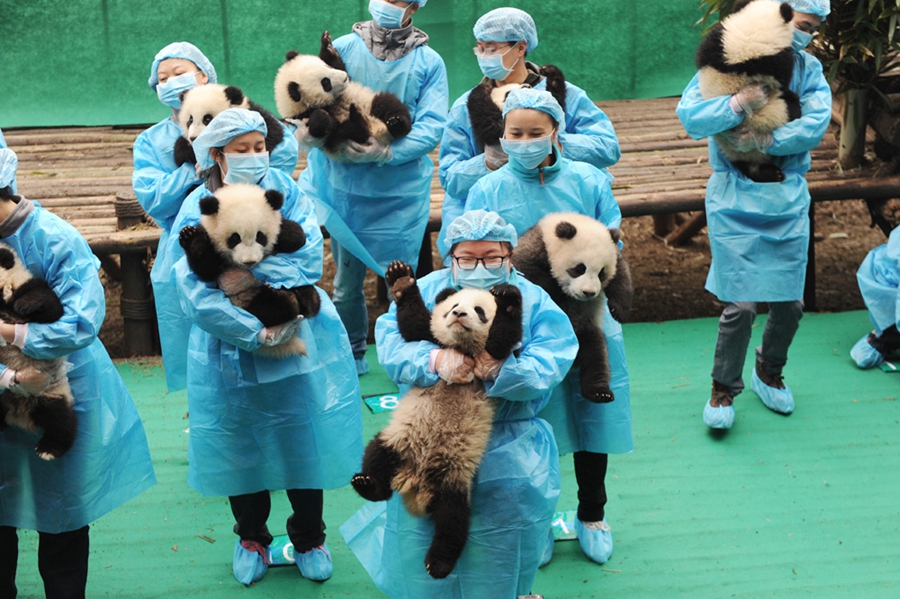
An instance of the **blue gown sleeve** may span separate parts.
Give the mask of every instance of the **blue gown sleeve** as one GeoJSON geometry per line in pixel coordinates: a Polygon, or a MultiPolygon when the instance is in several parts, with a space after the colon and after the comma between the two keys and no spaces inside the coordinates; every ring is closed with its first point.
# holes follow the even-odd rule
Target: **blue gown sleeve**
{"type": "Polygon", "coordinates": [[[377,319],[375,327],[375,335],[378,359],[390,379],[399,385],[407,385],[421,387],[428,387],[437,383],[440,378],[437,374],[429,370],[430,354],[433,349],[440,349],[437,345],[427,341],[413,342],[407,342],[399,332],[396,317],[396,303],[392,302],[389,311],[377,319]]]}
{"type": "Polygon", "coordinates": [[[576,86],[567,83],[566,110],[567,117],[565,131],[559,131],[559,140],[562,146],[564,156],[569,159],[588,163],[600,168],[608,167],[617,163],[621,155],[620,147],[612,123],[606,114],[592,102],[585,92],[576,86]]]}
{"type": "Polygon", "coordinates": [[[700,139],[714,135],[738,126],[743,120],[743,114],[736,114],[729,104],[730,96],[726,95],[704,100],[699,90],[699,73],[692,78],[692,79],[684,91],[676,109],[676,113],[689,136],[694,139],[700,139]]]}
{"type": "Polygon", "coordinates": [[[284,139],[273,150],[270,157],[270,168],[275,168],[290,176],[294,173],[299,157],[299,145],[293,133],[294,129],[284,124],[281,125],[284,130],[284,139]]]}
{"type": "Polygon", "coordinates": [[[134,171],[132,177],[133,188],[136,196],[143,209],[162,227],[168,227],[177,214],[190,188],[201,184],[201,179],[197,176],[194,164],[187,163],[171,171],[159,155],[160,140],[151,139],[152,129],[141,133],[136,139],[133,150],[134,171]]]}
{"type": "Polygon", "coordinates": [[[799,53],[805,60],[802,78],[797,92],[801,101],[801,117],[784,125],[773,132],[774,141],[766,151],[769,155],[784,156],[810,151],[818,146],[827,130],[831,117],[832,92],[823,74],[822,65],[818,60],[804,52],[799,53]]]}
{"type": "Polygon", "coordinates": [[[440,182],[447,194],[463,202],[472,187],[480,178],[491,172],[484,163],[483,149],[479,150],[472,134],[466,103],[468,96],[468,92],[456,102],[450,112],[440,145],[439,164],[439,174],[440,182]]]}
{"type": "Polygon", "coordinates": [[[596,206],[596,212],[594,217],[608,228],[621,228],[622,218],[620,207],[613,194],[609,177],[601,171],[594,173],[598,181],[592,187],[597,190],[599,197],[596,206]]]}
{"type": "Polygon", "coordinates": [[[428,63],[427,74],[416,100],[412,129],[408,135],[392,143],[393,158],[387,163],[390,165],[398,165],[420,158],[433,150],[440,141],[447,115],[447,109],[449,102],[449,87],[445,63],[435,51],[425,53],[428,63]]]}

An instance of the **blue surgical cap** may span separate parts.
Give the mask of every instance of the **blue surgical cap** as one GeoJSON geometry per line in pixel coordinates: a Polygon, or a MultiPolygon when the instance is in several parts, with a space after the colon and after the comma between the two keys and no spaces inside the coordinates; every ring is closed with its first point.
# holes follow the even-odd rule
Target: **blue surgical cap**
{"type": "Polygon", "coordinates": [[[216,163],[208,151],[212,148],[221,148],[236,137],[254,131],[267,135],[267,128],[265,122],[258,112],[252,111],[242,108],[229,108],[216,115],[209,124],[198,136],[192,144],[197,163],[203,172],[209,169],[216,163]]]}
{"type": "Polygon", "coordinates": [[[159,82],[158,77],[158,69],[159,65],[163,60],[171,58],[185,59],[194,63],[203,73],[207,75],[209,83],[216,83],[217,79],[216,72],[212,64],[198,48],[189,42],[175,42],[166,46],[156,54],[151,67],[151,74],[147,84],[155,91],[159,82]]]}
{"type": "Polygon", "coordinates": [[[420,8],[425,6],[427,0],[411,0],[418,4],[420,8]]]}
{"type": "Polygon", "coordinates": [[[16,153],[8,148],[0,149],[0,189],[14,185],[16,178],[16,174],[18,163],[16,153]]]}
{"type": "Polygon", "coordinates": [[[511,110],[518,109],[532,109],[541,111],[548,114],[561,126],[565,127],[565,115],[563,110],[557,101],[549,92],[530,88],[521,88],[511,91],[507,96],[502,114],[505,117],[511,110]]]}
{"type": "Polygon", "coordinates": [[[466,212],[452,221],[445,232],[445,241],[448,247],[464,241],[486,241],[507,242],[514,248],[517,243],[517,234],[513,225],[507,224],[499,214],[479,209],[466,212]]]}
{"type": "Polygon", "coordinates": [[[490,11],[477,20],[473,28],[473,33],[476,40],[488,42],[518,42],[522,40],[526,41],[526,52],[530,53],[538,46],[538,38],[535,23],[529,14],[519,9],[508,7],[504,7],[490,11]]]}
{"type": "Polygon", "coordinates": [[[817,15],[824,20],[830,12],[830,0],[785,0],[795,11],[817,15]]]}

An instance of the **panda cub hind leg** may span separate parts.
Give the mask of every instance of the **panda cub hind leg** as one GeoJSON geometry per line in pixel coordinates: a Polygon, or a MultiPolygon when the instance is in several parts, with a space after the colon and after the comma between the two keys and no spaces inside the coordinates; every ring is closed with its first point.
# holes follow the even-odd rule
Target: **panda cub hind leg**
{"type": "Polygon", "coordinates": [[[253,294],[248,304],[241,306],[262,322],[263,326],[270,327],[288,322],[296,318],[300,312],[296,296],[292,291],[281,289],[276,289],[268,285],[264,285],[253,290],[253,294]]]}
{"type": "Polygon", "coordinates": [[[43,395],[37,397],[31,413],[31,418],[36,426],[42,428],[44,432],[35,449],[36,454],[42,459],[49,460],[62,456],[74,445],[78,424],[73,406],[65,397],[56,395],[43,395]]]}
{"type": "Polygon", "coordinates": [[[392,496],[391,482],[402,462],[400,454],[385,443],[380,433],[366,447],[363,458],[362,471],[352,477],[351,484],[360,496],[369,501],[385,501],[392,496]]]}
{"type": "Polygon", "coordinates": [[[580,369],[580,393],[587,399],[596,403],[608,403],[614,401],[614,394],[610,388],[610,368],[608,360],[608,352],[604,335],[598,327],[589,326],[576,330],[579,346],[576,362],[580,369]]]}
{"type": "Polygon", "coordinates": [[[386,92],[376,93],[372,100],[371,109],[371,114],[383,122],[394,139],[398,139],[407,136],[411,130],[412,122],[410,114],[405,104],[392,94],[386,92]]]}
{"type": "Polygon", "coordinates": [[[782,170],[774,164],[768,162],[758,163],[746,161],[732,161],[733,166],[740,172],[753,181],[759,183],[776,183],[785,181],[785,176],[782,170]]]}
{"type": "Polygon", "coordinates": [[[468,539],[471,511],[468,491],[464,489],[451,489],[443,485],[435,493],[429,506],[428,511],[435,528],[435,533],[425,559],[426,570],[432,578],[439,579],[446,578],[455,567],[468,539]]]}

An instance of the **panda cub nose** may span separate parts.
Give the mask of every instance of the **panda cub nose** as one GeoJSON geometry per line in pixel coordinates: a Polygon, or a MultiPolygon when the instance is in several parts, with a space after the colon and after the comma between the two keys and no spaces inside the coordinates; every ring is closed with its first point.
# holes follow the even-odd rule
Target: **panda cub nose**
{"type": "Polygon", "coordinates": [[[592,291],[588,290],[584,290],[583,295],[587,298],[591,298],[597,295],[597,292],[592,291]]]}
{"type": "Polygon", "coordinates": [[[467,316],[467,314],[465,310],[459,309],[453,309],[452,314],[458,318],[462,318],[467,316]]]}

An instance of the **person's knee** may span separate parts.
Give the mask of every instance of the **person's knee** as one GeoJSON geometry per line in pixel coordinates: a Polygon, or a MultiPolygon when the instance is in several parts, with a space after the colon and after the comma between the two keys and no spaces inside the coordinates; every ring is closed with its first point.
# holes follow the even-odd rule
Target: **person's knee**
{"type": "Polygon", "coordinates": [[[757,311],[756,302],[734,302],[728,304],[724,310],[720,319],[720,323],[727,325],[731,325],[736,328],[743,326],[750,326],[755,319],[757,311]]]}

